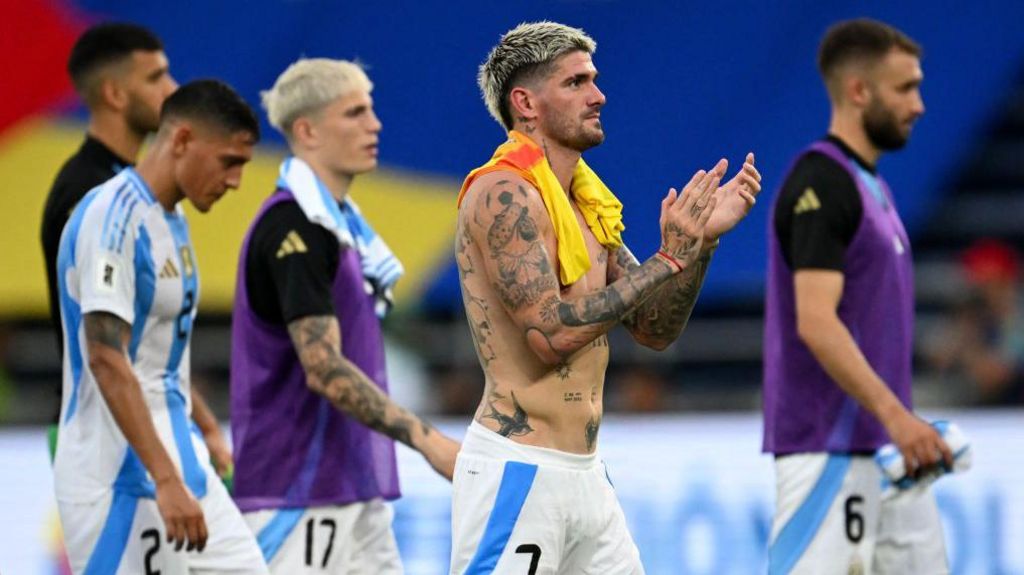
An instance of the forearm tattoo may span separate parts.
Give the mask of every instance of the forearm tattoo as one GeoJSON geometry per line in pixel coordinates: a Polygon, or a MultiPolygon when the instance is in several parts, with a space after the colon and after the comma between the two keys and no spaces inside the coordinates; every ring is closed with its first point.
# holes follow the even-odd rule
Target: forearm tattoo
{"type": "MultiPolygon", "coordinates": [[[[673,243],[678,247],[672,249],[663,242],[660,249],[677,260],[685,261],[690,258],[692,253],[697,247],[697,237],[687,235],[683,228],[673,222],[668,222],[664,229],[664,235],[673,237],[677,240],[673,243]]],[[[701,208],[695,203],[691,209],[691,216],[694,209],[698,210],[698,215],[701,208]]]]}
{"type": "Polygon", "coordinates": [[[406,410],[396,405],[356,366],[342,356],[340,352],[340,335],[336,318],[329,316],[310,316],[288,323],[288,329],[310,384],[318,392],[326,397],[339,409],[349,414],[367,426],[413,448],[412,436],[415,426],[419,425],[424,436],[432,431],[431,426],[406,410]]]}
{"type": "Polygon", "coordinates": [[[124,337],[131,329],[128,323],[119,317],[107,312],[92,312],[85,314],[83,319],[85,334],[87,342],[94,343],[111,348],[119,352],[125,352],[124,337]]]}
{"type": "MultiPolygon", "coordinates": [[[[466,224],[480,231],[475,236],[480,243],[480,253],[494,262],[495,271],[490,279],[492,288],[511,315],[526,309],[536,310],[536,320],[527,320],[525,332],[538,332],[547,343],[554,355],[565,360],[575,351],[602,335],[672,276],[673,268],[656,257],[628,271],[610,285],[568,301],[560,299],[557,271],[553,268],[535,217],[547,217],[547,213],[531,214],[528,189],[509,180],[500,180],[484,192],[475,203],[472,221],[466,224]],[[566,332],[567,328],[581,328],[566,332]]],[[[485,344],[488,340],[486,309],[466,287],[465,279],[476,272],[466,255],[473,234],[466,234],[466,238],[458,237],[456,247],[467,310],[471,316],[470,323],[476,345],[485,367],[491,355],[485,344]]]]}
{"type": "MultiPolygon", "coordinates": [[[[712,252],[708,250],[697,258],[692,265],[674,277],[672,281],[658,289],[653,296],[647,299],[627,316],[622,323],[635,335],[666,344],[675,340],[686,326],[704,281],[710,262],[712,252]]],[[[624,246],[617,250],[615,259],[618,273],[628,273],[640,265],[624,246]]]]}

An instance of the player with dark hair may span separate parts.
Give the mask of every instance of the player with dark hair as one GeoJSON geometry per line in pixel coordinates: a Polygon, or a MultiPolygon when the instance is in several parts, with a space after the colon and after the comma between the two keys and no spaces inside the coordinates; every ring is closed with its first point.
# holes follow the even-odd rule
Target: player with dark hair
{"type": "Polygon", "coordinates": [[[181,201],[187,199],[199,212],[206,212],[229,190],[239,187],[243,165],[250,161],[260,128],[251,108],[229,87],[218,81],[204,80],[184,85],[163,103],[160,126],[151,148],[136,170],[129,167],[85,196],[75,209],[62,236],[57,263],[62,324],[66,341],[63,397],[55,465],[56,493],[69,561],[75,573],[203,572],[208,573],[267,573],[258,545],[209,462],[206,446],[191,421],[189,343],[199,295],[199,271],[181,201]]]}
{"type": "MultiPolygon", "coordinates": [[[[89,125],[84,143],[60,170],[46,200],[41,229],[41,233],[47,278],[51,318],[61,354],[64,344],[61,329],[56,267],[60,236],[72,210],[88,191],[113,177],[125,167],[133,165],[145,138],[158,128],[161,107],[166,97],[178,87],[171,75],[161,41],[148,29],[129,23],[110,22],[96,25],[83,33],[74,46],[68,62],[68,72],[78,93],[89,109],[89,125]]],[[[218,473],[225,477],[231,471],[231,452],[215,417],[198,390],[192,389],[193,415],[204,436],[218,473]]],[[[54,390],[53,422],[48,433],[51,460],[55,452],[61,387],[58,383],[54,390]]]]}
{"type": "Polygon", "coordinates": [[[48,279],[51,316],[61,349],[64,345],[60,335],[59,301],[56,285],[56,261],[60,235],[72,209],[90,189],[108,180],[125,167],[133,165],[146,136],[158,128],[161,105],[178,86],[170,74],[168,61],[159,38],[145,28],[130,23],[103,23],[90,28],[78,38],[69,57],[67,69],[77,92],[89,110],[89,125],[84,143],[60,170],[46,200],[41,232],[48,279]]]}
{"type": "Polygon", "coordinates": [[[952,453],[934,428],[911,412],[911,373],[914,297],[910,244],[889,188],[875,167],[882,154],[903,147],[924,108],[919,87],[923,79],[919,46],[896,28],[870,19],[841,22],[829,29],[821,43],[818,62],[833,110],[828,135],[799,153],[777,196],[770,222],[764,353],[764,450],[775,455],[777,502],[771,538],[769,573],[948,573],[938,510],[930,489],[914,489],[884,501],[881,496],[882,476],[871,455],[890,439],[901,451],[907,468],[912,474],[942,463],[952,465],[952,453]]]}

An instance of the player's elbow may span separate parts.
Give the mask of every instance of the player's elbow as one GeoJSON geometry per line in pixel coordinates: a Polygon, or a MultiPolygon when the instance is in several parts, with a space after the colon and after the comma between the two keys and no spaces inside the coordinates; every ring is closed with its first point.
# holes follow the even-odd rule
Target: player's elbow
{"type": "Polygon", "coordinates": [[[90,371],[97,382],[104,382],[110,380],[109,376],[112,372],[110,363],[104,359],[93,356],[90,356],[88,364],[90,371]]]}
{"type": "Polygon", "coordinates": [[[660,330],[659,333],[652,333],[638,328],[637,326],[631,324],[628,326],[630,334],[636,343],[642,346],[659,352],[664,351],[676,341],[682,332],[684,326],[679,326],[679,329],[664,333],[665,330],[660,330]]]}
{"type": "Polygon", "coordinates": [[[645,335],[640,335],[638,336],[634,336],[634,340],[640,345],[659,352],[664,351],[675,341],[675,337],[672,338],[656,337],[645,335]]]}
{"type": "Polygon", "coordinates": [[[530,349],[541,362],[549,366],[554,366],[564,362],[566,358],[575,350],[569,348],[568,342],[557,334],[550,335],[537,328],[529,327],[525,333],[526,341],[530,349]]]}
{"type": "Polygon", "coordinates": [[[806,311],[797,314],[797,334],[800,340],[809,348],[813,350],[818,347],[823,338],[823,336],[827,331],[829,319],[826,314],[817,313],[810,311],[806,311]]]}
{"type": "Polygon", "coordinates": [[[91,373],[98,383],[102,385],[106,382],[115,381],[115,376],[118,371],[118,362],[124,359],[121,355],[100,345],[94,346],[89,345],[88,364],[91,373]]]}

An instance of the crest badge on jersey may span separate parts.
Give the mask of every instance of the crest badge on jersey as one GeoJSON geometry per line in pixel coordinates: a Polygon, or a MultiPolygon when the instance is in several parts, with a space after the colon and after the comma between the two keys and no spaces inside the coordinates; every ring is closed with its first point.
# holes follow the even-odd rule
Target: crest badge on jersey
{"type": "Polygon", "coordinates": [[[190,277],[194,275],[195,271],[191,250],[186,246],[181,246],[180,252],[183,270],[185,275],[190,277]]]}

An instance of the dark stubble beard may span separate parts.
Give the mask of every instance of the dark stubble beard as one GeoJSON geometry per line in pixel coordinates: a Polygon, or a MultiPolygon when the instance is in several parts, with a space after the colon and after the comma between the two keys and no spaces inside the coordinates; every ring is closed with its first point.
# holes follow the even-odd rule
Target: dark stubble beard
{"type": "MultiPolygon", "coordinates": [[[[595,124],[594,128],[588,130],[585,124],[590,120],[585,120],[581,117],[572,118],[567,115],[559,115],[552,123],[551,137],[562,146],[582,152],[601,144],[605,137],[599,119],[595,124]]],[[[583,114],[591,114],[589,110],[583,114]]]]}
{"type": "Polygon", "coordinates": [[[887,151],[899,150],[906,145],[909,135],[900,130],[900,124],[894,113],[885,107],[880,98],[874,96],[863,114],[862,121],[863,128],[869,140],[877,149],[887,151]]]}
{"type": "Polygon", "coordinates": [[[130,96],[128,107],[126,111],[126,120],[129,127],[136,133],[143,137],[155,131],[159,128],[159,112],[154,113],[154,111],[150,109],[136,97],[130,96]]]}

